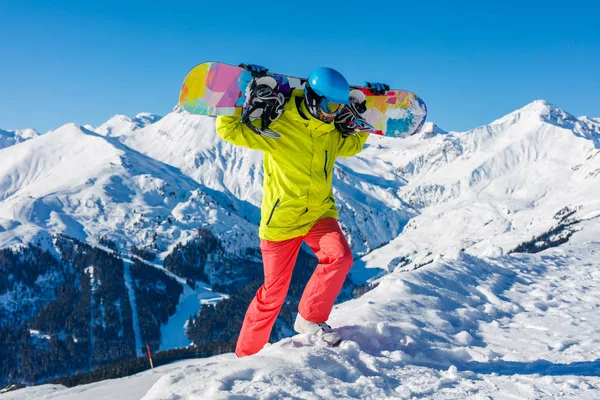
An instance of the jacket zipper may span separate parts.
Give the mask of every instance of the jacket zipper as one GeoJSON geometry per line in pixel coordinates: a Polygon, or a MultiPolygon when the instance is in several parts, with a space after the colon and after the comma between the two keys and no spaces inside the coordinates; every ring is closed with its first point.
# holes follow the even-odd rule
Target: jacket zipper
{"type": "Polygon", "coordinates": [[[325,150],[325,160],[324,169],[326,180],[328,179],[327,162],[328,164],[328,150],[325,150]]]}
{"type": "Polygon", "coordinates": [[[280,201],[278,198],[272,209],[267,222],[266,225],[268,226],[271,221],[272,218],[275,210],[278,206],[280,201]]]}

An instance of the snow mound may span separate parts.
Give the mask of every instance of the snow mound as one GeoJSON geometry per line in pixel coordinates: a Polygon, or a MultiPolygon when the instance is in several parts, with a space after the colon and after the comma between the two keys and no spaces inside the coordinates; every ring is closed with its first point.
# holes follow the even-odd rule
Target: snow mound
{"type": "Polygon", "coordinates": [[[600,289],[600,275],[595,254],[600,250],[600,242],[588,245],[548,251],[540,255],[514,255],[487,261],[460,253],[453,259],[440,260],[410,274],[396,272],[385,277],[378,287],[360,298],[337,306],[330,321],[339,328],[345,340],[338,348],[329,348],[300,335],[270,345],[254,356],[238,359],[232,354],[215,357],[183,367],[162,377],[144,396],[143,400],[187,398],[360,398],[369,399],[422,397],[440,399],[481,397],[516,398],[561,395],[588,399],[597,398],[600,372],[597,332],[600,327],[594,294],[600,289]]]}

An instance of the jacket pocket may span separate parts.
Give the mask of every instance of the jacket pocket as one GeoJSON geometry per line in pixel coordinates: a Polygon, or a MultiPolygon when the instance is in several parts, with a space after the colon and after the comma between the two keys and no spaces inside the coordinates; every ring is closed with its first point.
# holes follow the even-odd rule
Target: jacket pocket
{"type": "Polygon", "coordinates": [[[270,223],[276,208],[279,206],[280,200],[281,199],[277,199],[271,211],[268,219],[266,225],[268,226],[270,223]]]}
{"type": "Polygon", "coordinates": [[[324,167],[325,179],[328,180],[328,168],[327,170],[329,154],[328,150],[325,150],[325,160],[324,167]]]}

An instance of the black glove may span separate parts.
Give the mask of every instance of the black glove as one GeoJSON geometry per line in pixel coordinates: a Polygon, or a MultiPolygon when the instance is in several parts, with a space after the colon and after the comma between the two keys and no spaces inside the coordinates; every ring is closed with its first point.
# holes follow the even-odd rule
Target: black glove
{"type": "Polygon", "coordinates": [[[251,72],[252,76],[252,77],[256,78],[266,76],[268,69],[262,66],[255,64],[247,64],[241,63],[243,64],[239,64],[239,67],[243,68],[251,72]]]}
{"type": "Polygon", "coordinates": [[[361,115],[367,110],[366,103],[366,96],[360,89],[352,89],[349,96],[350,104],[346,105],[338,115],[334,118],[334,125],[344,138],[352,135],[358,132],[372,128],[364,119],[361,115]]]}
{"type": "Polygon", "coordinates": [[[379,83],[365,82],[365,86],[370,89],[373,94],[376,95],[382,95],[386,92],[390,90],[390,87],[386,84],[379,83]]]}

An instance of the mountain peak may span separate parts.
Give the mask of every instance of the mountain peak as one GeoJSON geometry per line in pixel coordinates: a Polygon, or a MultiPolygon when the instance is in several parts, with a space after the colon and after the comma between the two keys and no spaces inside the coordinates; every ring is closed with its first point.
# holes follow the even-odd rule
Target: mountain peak
{"type": "Polygon", "coordinates": [[[138,113],[134,118],[150,118],[157,117],[159,116],[146,112],[140,112],[142,113],[138,113]]]}
{"type": "Polygon", "coordinates": [[[543,116],[548,115],[554,111],[559,109],[548,101],[541,99],[534,101],[515,111],[509,115],[517,113],[523,115],[523,114],[539,116],[543,116]]]}
{"type": "Polygon", "coordinates": [[[570,115],[563,110],[545,100],[535,100],[516,112],[531,114],[542,117],[549,117],[555,115],[570,115]]]}
{"type": "Polygon", "coordinates": [[[14,145],[34,138],[40,135],[36,130],[27,128],[28,129],[14,130],[9,130],[7,131],[0,129],[0,149],[14,145]]]}
{"type": "Polygon", "coordinates": [[[133,119],[133,120],[143,124],[144,126],[141,127],[154,123],[161,119],[162,117],[158,115],[145,112],[141,112],[143,113],[138,113],[133,119]]]}
{"type": "Polygon", "coordinates": [[[419,134],[421,134],[423,138],[428,138],[439,135],[447,134],[448,132],[442,129],[434,123],[432,122],[425,122],[422,128],[419,132],[419,134]]]}
{"type": "Polygon", "coordinates": [[[102,135],[109,136],[116,136],[143,128],[156,122],[163,117],[149,113],[143,112],[138,114],[133,118],[120,114],[115,115],[103,124],[93,130],[102,135]]]}
{"type": "Polygon", "coordinates": [[[508,114],[494,121],[489,125],[494,126],[508,124],[513,124],[521,120],[530,119],[541,121],[555,125],[572,128],[577,119],[577,118],[565,111],[545,100],[541,99],[532,102],[523,107],[508,114]]]}

